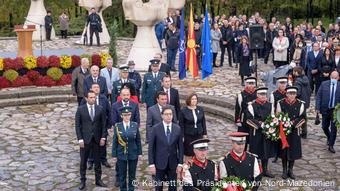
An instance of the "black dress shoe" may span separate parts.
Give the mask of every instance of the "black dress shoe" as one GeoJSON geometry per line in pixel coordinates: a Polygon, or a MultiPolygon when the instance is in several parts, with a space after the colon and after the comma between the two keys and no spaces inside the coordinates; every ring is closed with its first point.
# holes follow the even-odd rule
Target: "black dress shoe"
{"type": "Polygon", "coordinates": [[[335,153],[335,151],[333,147],[334,146],[329,146],[328,150],[332,153],[335,153]]]}
{"type": "Polygon", "coordinates": [[[101,180],[97,180],[99,181],[96,181],[96,186],[101,187],[107,187],[106,183],[105,185],[101,180]]]}
{"type": "Polygon", "coordinates": [[[88,163],[88,170],[92,170],[93,168],[93,163],[88,163]]]}
{"type": "Polygon", "coordinates": [[[270,178],[274,178],[276,177],[272,174],[268,172],[265,172],[264,174],[263,172],[263,176],[270,178]]]}
{"type": "Polygon", "coordinates": [[[295,180],[295,175],[294,175],[292,170],[288,170],[288,175],[291,179],[295,180]]]}
{"type": "Polygon", "coordinates": [[[83,190],[86,186],[86,183],[85,182],[81,182],[79,188],[79,190],[83,190]]]}
{"type": "Polygon", "coordinates": [[[288,174],[284,172],[284,174],[283,172],[281,177],[284,179],[287,179],[288,178],[288,174]]]}
{"type": "Polygon", "coordinates": [[[111,165],[106,161],[102,163],[102,165],[108,168],[111,168],[111,165]]]}

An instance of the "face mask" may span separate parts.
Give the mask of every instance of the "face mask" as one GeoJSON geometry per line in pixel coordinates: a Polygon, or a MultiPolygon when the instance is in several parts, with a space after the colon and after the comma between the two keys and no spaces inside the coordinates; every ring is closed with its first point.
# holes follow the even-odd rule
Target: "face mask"
{"type": "Polygon", "coordinates": [[[338,83],[337,82],[337,80],[335,79],[331,79],[331,83],[334,84],[338,83]]]}
{"type": "Polygon", "coordinates": [[[302,47],[303,47],[303,43],[302,45],[301,43],[297,46],[302,47]]]}
{"type": "Polygon", "coordinates": [[[134,72],[134,69],[128,69],[129,72],[134,72]]]}

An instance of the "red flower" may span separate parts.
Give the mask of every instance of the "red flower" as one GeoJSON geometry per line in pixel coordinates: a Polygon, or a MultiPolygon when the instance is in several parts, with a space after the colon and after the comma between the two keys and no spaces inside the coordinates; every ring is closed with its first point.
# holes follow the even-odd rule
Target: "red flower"
{"type": "Polygon", "coordinates": [[[5,77],[0,76],[0,89],[6,88],[10,87],[11,84],[10,83],[5,77]]]}
{"type": "Polygon", "coordinates": [[[5,58],[3,59],[4,65],[4,71],[11,69],[13,69],[14,63],[13,65],[14,60],[10,58],[5,58]]]}
{"type": "Polygon", "coordinates": [[[33,82],[34,82],[40,77],[40,73],[34,70],[31,70],[26,73],[28,74],[26,74],[29,79],[33,82]]]}
{"type": "Polygon", "coordinates": [[[16,87],[29,86],[33,85],[33,84],[30,80],[25,74],[24,76],[20,76],[15,80],[12,82],[12,87],[16,87]]]}
{"type": "Polygon", "coordinates": [[[37,59],[37,66],[41,68],[47,68],[49,65],[49,59],[45,56],[39,56],[37,59]]]}
{"type": "Polygon", "coordinates": [[[14,68],[11,69],[18,70],[19,70],[23,68],[24,66],[24,59],[22,57],[18,57],[14,59],[14,68]]]}
{"type": "Polygon", "coordinates": [[[58,86],[62,86],[71,84],[72,80],[72,75],[70,74],[64,74],[61,78],[57,83],[58,86]]]}
{"type": "Polygon", "coordinates": [[[60,65],[60,58],[57,56],[53,55],[51,56],[50,56],[48,60],[49,60],[49,67],[59,67],[60,65]]]}
{"type": "Polygon", "coordinates": [[[80,66],[81,62],[81,58],[79,56],[75,55],[73,55],[72,57],[71,55],[72,61],[72,67],[75,67],[73,68],[80,66]]]}
{"type": "Polygon", "coordinates": [[[97,65],[99,68],[101,64],[101,56],[97,54],[93,54],[92,57],[92,65],[97,65]]]}
{"type": "Polygon", "coordinates": [[[48,76],[41,76],[35,81],[35,85],[38,86],[46,86],[50,87],[51,86],[55,86],[56,84],[56,83],[53,79],[48,76]]]}

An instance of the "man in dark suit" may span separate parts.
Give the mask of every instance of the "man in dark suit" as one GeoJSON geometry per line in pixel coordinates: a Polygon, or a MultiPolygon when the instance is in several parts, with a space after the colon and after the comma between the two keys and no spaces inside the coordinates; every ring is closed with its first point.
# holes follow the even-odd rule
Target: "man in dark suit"
{"type": "Polygon", "coordinates": [[[124,64],[125,65],[120,66],[120,79],[116,81],[113,83],[112,98],[112,103],[115,103],[117,100],[118,95],[119,95],[121,90],[124,85],[125,84],[129,84],[129,87],[131,87],[131,92],[132,90],[135,95],[136,93],[135,84],[135,80],[131,79],[128,79],[129,74],[128,72],[129,68],[128,65],[124,64]]]}
{"type": "MultiPolygon", "coordinates": [[[[106,116],[106,130],[110,129],[112,125],[111,118],[111,108],[108,100],[105,96],[100,94],[100,87],[98,83],[93,83],[91,87],[91,89],[94,93],[95,91],[96,97],[95,104],[101,106],[106,116]]],[[[105,145],[101,147],[100,148],[100,160],[101,164],[108,168],[111,168],[111,165],[107,162],[107,158],[106,143],[105,141],[105,145]]],[[[91,150],[88,161],[88,169],[92,171],[94,160],[93,154],[92,150],[91,150]]],[[[84,98],[81,103],[81,105],[86,105],[86,101],[84,98]]]]}
{"type": "Polygon", "coordinates": [[[144,77],[142,87],[142,93],[141,97],[142,97],[141,101],[144,105],[144,106],[148,108],[152,106],[156,103],[155,98],[155,96],[158,90],[161,86],[161,81],[165,73],[159,71],[159,65],[160,61],[156,59],[151,59],[153,60],[150,60],[152,72],[149,72],[144,75],[144,77]]]}
{"type": "Polygon", "coordinates": [[[102,182],[101,178],[101,174],[100,153],[100,146],[104,146],[106,141],[107,134],[106,125],[106,116],[101,106],[95,104],[96,94],[91,90],[87,93],[86,99],[87,103],[78,107],[75,118],[75,127],[77,138],[79,142],[81,159],[80,164],[80,170],[81,182],[79,188],[81,190],[85,188],[86,184],[86,174],[87,162],[91,149],[94,155],[95,171],[95,181],[97,186],[102,187],[106,187],[106,185],[102,182]]]}
{"type": "Polygon", "coordinates": [[[268,60],[269,56],[273,49],[272,45],[273,39],[277,36],[277,32],[274,27],[274,23],[270,23],[269,26],[269,30],[266,32],[265,37],[265,45],[266,47],[264,62],[266,65],[268,62],[268,60]]]}
{"type": "Polygon", "coordinates": [[[140,101],[140,91],[142,83],[142,81],[141,76],[139,72],[135,70],[135,65],[134,61],[130,60],[128,63],[129,70],[128,71],[128,79],[131,79],[135,81],[136,96],[138,97],[138,101],[140,101]]]}
{"type": "Polygon", "coordinates": [[[162,80],[162,87],[158,90],[165,92],[167,95],[167,104],[173,105],[176,111],[176,115],[177,117],[179,116],[180,108],[179,94],[177,89],[171,87],[172,83],[171,81],[171,77],[169,75],[165,75],[162,80]]]}
{"type": "Polygon", "coordinates": [[[323,81],[317,93],[316,100],[316,109],[317,113],[321,113],[322,117],[322,127],[325,134],[327,138],[327,143],[329,147],[328,150],[333,153],[335,153],[335,151],[333,147],[334,145],[337,133],[337,129],[335,125],[335,120],[337,119],[333,119],[333,114],[335,106],[339,103],[340,103],[340,89],[339,74],[336,70],[331,73],[330,79],[332,80],[323,81]]]}
{"type": "Polygon", "coordinates": [[[177,117],[175,108],[172,106],[167,104],[167,95],[166,93],[162,91],[157,93],[157,103],[151,107],[147,110],[146,129],[146,141],[148,142],[151,135],[153,129],[155,125],[161,122],[162,120],[161,111],[162,113],[162,107],[167,106],[168,106],[172,109],[173,113],[173,115],[172,119],[173,123],[177,123],[177,117]]]}
{"type": "Polygon", "coordinates": [[[99,67],[95,65],[92,65],[90,71],[91,69],[91,75],[86,77],[84,80],[84,85],[83,83],[84,89],[84,94],[87,95],[87,94],[91,88],[92,83],[98,83],[100,87],[100,94],[107,96],[108,95],[108,91],[106,83],[106,79],[104,77],[100,76],[99,75],[99,67]]]}
{"type": "MultiPolygon", "coordinates": [[[[170,72],[170,66],[168,64],[160,62],[162,61],[162,54],[160,53],[156,53],[154,57],[154,59],[158,60],[160,61],[159,70],[160,71],[165,73],[170,76],[171,75],[170,72]]],[[[149,72],[153,71],[151,69],[151,65],[149,65],[148,73],[149,72]]]]}
{"type": "Polygon", "coordinates": [[[181,173],[182,169],[183,159],[183,145],[180,127],[176,124],[172,123],[173,113],[173,109],[165,105],[162,110],[162,122],[156,125],[151,133],[148,151],[149,169],[151,174],[155,175],[155,180],[157,181],[157,185],[155,189],[157,191],[163,190],[163,186],[166,176],[169,183],[169,191],[176,191],[176,187],[177,173],[181,173]]]}
{"type": "Polygon", "coordinates": [[[228,57],[229,65],[231,68],[232,66],[232,55],[231,50],[232,52],[233,39],[234,41],[232,29],[228,22],[228,20],[224,20],[223,23],[223,27],[222,25],[221,30],[222,36],[220,45],[221,49],[221,54],[220,67],[222,67],[223,66],[225,50],[227,48],[228,57]]]}
{"type": "Polygon", "coordinates": [[[318,87],[314,87],[315,82],[314,82],[319,74],[318,73],[318,63],[321,62],[323,55],[322,51],[321,51],[318,43],[316,42],[314,43],[313,44],[313,51],[308,52],[306,61],[307,75],[307,76],[309,79],[311,87],[312,90],[316,92],[318,91],[318,87]]]}
{"type": "MultiPolygon", "coordinates": [[[[120,114],[120,108],[125,107],[130,107],[131,109],[131,121],[137,123],[139,128],[140,122],[140,114],[138,104],[130,100],[130,95],[131,97],[130,90],[127,88],[123,88],[120,92],[120,96],[122,99],[122,101],[117,102],[113,103],[112,108],[112,125],[115,126],[117,122],[118,123],[123,121],[120,114]]],[[[119,183],[118,163],[116,163],[116,179],[115,186],[118,187],[120,186],[119,183]]]]}

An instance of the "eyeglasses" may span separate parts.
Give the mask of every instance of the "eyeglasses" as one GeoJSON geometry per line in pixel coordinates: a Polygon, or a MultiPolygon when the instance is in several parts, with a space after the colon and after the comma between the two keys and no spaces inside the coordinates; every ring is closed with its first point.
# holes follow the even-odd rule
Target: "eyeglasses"
{"type": "Polygon", "coordinates": [[[172,113],[163,113],[163,115],[168,116],[172,116],[172,113]]]}

